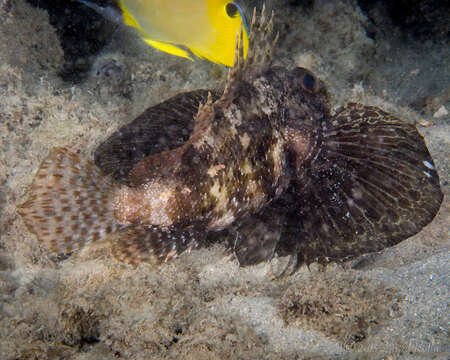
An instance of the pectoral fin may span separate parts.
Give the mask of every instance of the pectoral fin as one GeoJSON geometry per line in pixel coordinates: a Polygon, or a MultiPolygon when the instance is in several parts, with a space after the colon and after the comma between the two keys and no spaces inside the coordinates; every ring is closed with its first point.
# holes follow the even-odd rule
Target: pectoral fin
{"type": "Polygon", "coordinates": [[[294,184],[288,196],[295,199],[295,208],[288,214],[280,243],[280,252],[296,247],[299,263],[310,263],[318,259],[343,259],[371,252],[375,252],[394,245],[418,232],[433,219],[439,209],[443,196],[435,166],[422,137],[418,132],[414,125],[408,124],[377,108],[353,104],[349,104],[332,118],[330,125],[323,131],[323,140],[318,154],[302,179],[310,179],[308,184],[294,184]]]}

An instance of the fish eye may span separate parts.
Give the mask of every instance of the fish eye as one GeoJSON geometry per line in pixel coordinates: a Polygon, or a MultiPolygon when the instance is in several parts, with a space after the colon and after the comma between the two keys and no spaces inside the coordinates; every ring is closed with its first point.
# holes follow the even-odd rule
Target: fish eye
{"type": "Polygon", "coordinates": [[[239,11],[236,5],[232,2],[231,2],[226,5],[226,11],[228,16],[232,18],[234,18],[237,14],[239,11]]]}
{"type": "Polygon", "coordinates": [[[311,74],[309,73],[305,73],[301,81],[302,88],[311,93],[316,93],[318,90],[318,84],[315,77],[311,74]]]}

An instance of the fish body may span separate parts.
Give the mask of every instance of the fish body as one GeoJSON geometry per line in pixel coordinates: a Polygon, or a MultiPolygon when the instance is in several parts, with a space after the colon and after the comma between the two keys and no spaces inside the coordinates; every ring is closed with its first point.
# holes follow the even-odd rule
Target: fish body
{"type": "Polygon", "coordinates": [[[244,13],[238,3],[225,0],[174,0],[170,1],[156,0],[119,0],[115,2],[115,6],[103,7],[87,0],[79,0],[84,4],[92,8],[116,22],[119,18],[126,25],[132,27],[137,30],[147,44],[160,50],[174,55],[192,59],[190,53],[213,62],[231,67],[234,65],[237,42],[242,38],[244,51],[243,56],[247,55],[248,41],[248,32],[244,13]],[[242,32],[242,36],[238,35],[242,32]]]}
{"type": "Polygon", "coordinates": [[[281,192],[287,184],[285,155],[286,139],[282,100],[270,85],[268,79],[261,79],[257,84],[246,84],[246,92],[230,101],[218,99],[214,104],[211,97],[201,108],[191,136],[187,142],[177,149],[147,157],[138,163],[131,172],[132,187],[125,186],[118,192],[116,204],[124,205],[116,208],[117,217],[124,223],[134,223],[138,221],[143,224],[169,226],[181,223],[201,223],[208,230],[217,230],[227,227],[237,218],[245,214],[257,212],[281,192]],[[258,114],[252,113],[256,109],[263,109],[258,114]]]}
{"type": "Polygon", "coordinates": [[[29,199],[18,209],[27,225],[55,253],[66,253],[110,234],[113,255],[129,263],[165,261],[209,238],[224,236],[234,237],[233,250],[242,264],[256,263],[277,254],[294,254],[299,265],[322,259],[344,259],[391,246],[414,234],[431,221],[439,209],[442,198],[438,174],[423,139],[414,127],[377,108],[351,103],[333,113],[325,84],[307,69],[274,67],[271,63],[275,38],[272,33],[272,21],[266,22],[263,12],[256,26],[254,21],[248,58],[231,71],[223,92],[202,90],[181,94],[149,109],[131,123],[121,129],[97,149],[95,157],[96,166],[80,156],[63,149],[53,150],[38,170],[29,199]],[[162,129],[164,123],[168,126],[169,140],[162,129]]]}

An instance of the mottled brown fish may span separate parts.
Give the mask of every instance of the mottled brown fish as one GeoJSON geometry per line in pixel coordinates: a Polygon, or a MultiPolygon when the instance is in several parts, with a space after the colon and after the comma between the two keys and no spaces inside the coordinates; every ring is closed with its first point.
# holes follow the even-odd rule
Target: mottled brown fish
{"type": "Polygon", "coordinates": [[[442,200],[439,178],[424,141],[414,126],[403,122],[378,108],[351,103],[331,114],[329,96],[324,83],[304,68],[288,69],[272,66],[272,55],[276,37],[272,33],[272,20],[265,21],[264,11],[257,22],[253,18],[247,59],[230,71],[224,92],[200,90],[179,95],[149,109],[130,124],[121,129],[96,150],[96,166],[79,155],[60,148],[52,150],[41,166],[34,181],[29,199],[18,210],[28,227],[47,246],[57,253],[67,253],[109,235],[113,253],[118,259],[131,263],[146,261],[165,261],[188,249],[195,247],[207,237],[233,236],[233,249],[242,264],[252,264],[269,258],[274,254],[295,254],[299,265],[321,259],[344,259],[391,246],[416,233],[432,220],[438,211],[442,200]]]}

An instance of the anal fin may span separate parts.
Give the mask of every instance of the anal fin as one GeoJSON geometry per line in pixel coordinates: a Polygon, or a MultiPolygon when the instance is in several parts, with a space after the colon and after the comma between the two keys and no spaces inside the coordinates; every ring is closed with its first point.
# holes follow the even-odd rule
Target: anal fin
{"type": "Polygon", "coordinates": [[[133,228],[124,229],[113,234],[109,238],[113,255],[117,260],[134,265],[145,262],[155,264],[166,262],[187,250],[197,247],[199,243],[206,236],[203,232],[192,229],[185,229],[173,227],[145,226],[138,226],[133,228]]]}

